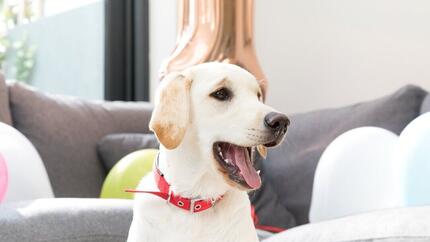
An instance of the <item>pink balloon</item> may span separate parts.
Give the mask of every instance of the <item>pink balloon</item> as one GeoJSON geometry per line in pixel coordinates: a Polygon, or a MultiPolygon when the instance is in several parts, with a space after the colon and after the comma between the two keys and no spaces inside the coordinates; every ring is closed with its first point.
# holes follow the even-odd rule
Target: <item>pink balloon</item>
{"type": "Polygon", "coordinates": [[[6,193],[8,184],[8,173],[7,169],[6,162],[3,156],[0,153],[0,202],[2,201],[6,193]]]}

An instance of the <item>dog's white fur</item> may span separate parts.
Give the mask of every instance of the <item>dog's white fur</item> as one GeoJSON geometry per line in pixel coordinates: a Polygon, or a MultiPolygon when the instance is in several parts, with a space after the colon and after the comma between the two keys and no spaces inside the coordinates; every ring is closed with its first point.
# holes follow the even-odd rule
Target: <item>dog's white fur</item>
{"type": "MultiPolygon", "coordinates": [[[[259,97],[261,91],[255,77],[243,69],[235,65],[216,63],[207,63],[192,67],[180,73],[170,74],[161,82],[150,126],[161,142],[159,158],[160,169],[171,186],[173,192],[184,197],[216,198],[224,196],[214,207],[202,212],[193,214],[174,206],[155,196],[147,194],[136,194],[133,221],[129,233],[128,242],[171,242],[175,241],[188,242],[254,242],[258,240],[250,213],[250,202],[246,191],[227,179],[218,169],[212,150],[214,142],[223,141],[249,147],[263,144],[273,137],[264,124],[264,116],[275,109],[264,104],[259,97]],[[222,85],[232,90],[233,98],[229,101],[221,102],[209,96],[222,85]]],[[[138,187],[139,190],[159,191],[152,175],[144,178],[138,187]]]]}

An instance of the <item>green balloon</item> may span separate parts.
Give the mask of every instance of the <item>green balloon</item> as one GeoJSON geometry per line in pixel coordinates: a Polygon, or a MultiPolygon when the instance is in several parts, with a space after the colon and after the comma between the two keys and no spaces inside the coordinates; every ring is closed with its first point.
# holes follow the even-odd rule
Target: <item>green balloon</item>
{"type": "Polygon", "coordinates": [[[135,198],[133,193],[125,192],[126,189],[136,189],[136,188],[143,177],[147,174],[152,171],[153,164],[157,154],[158,154],[158,150],[154,149],[145,149],[143,150],[137,151],[130,154],[121,159],[111,170],[107,176],[104,182],[101,192],[100,197],[103,198],[110,198],[131,199],[135,198]]]}

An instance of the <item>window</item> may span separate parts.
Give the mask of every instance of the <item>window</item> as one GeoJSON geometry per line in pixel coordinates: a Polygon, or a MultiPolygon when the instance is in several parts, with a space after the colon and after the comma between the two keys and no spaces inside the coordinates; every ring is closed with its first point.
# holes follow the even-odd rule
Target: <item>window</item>
{"type": "Polygon", "coordinates": [[[47,92],[77,96],[89,99],[130,100],[148,100],[148,85],[147,8],[148,0],[0,0],[0,4],[2,9],[0,29],[0,66],[7,78],[27,83],[47,92]]]}

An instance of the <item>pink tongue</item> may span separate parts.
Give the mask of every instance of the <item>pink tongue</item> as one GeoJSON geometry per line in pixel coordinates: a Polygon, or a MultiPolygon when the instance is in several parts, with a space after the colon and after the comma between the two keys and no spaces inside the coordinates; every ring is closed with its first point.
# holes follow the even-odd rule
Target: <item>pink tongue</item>
{"type": "Polygon", "coordinates": [[[259,188],[261,185],[261,180],[259,175],[255,169],[252,165],[251,160],[249,156],[249,153],[246,148],[233,145],[232,144],[228,153],[231,153],[227,156],[233,155],[233,161],[239,169],[241,173],[249,187],[253,189],[259,188]]]}

